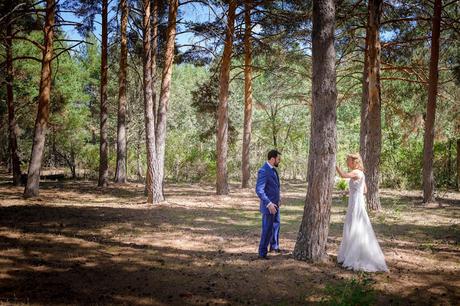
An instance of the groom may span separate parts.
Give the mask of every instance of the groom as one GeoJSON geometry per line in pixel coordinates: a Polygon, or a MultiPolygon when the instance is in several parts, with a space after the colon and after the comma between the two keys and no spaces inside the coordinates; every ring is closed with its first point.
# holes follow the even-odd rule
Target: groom
{"type": "Polygon", "coordinates": [[[280,182],[277,170],[280,160],[280,153],[275,150],[271,150],[268,154],[268,161],[259,169],[256,187],[256,192],[260,200],[260,211],[262,215],[262,228],[258,254],[260,259],[268,259],[267,254],[267,249],[270,244],[270,251],[280,253],[279,244],[280,216],[280,212],[279,208],[280,204],[280,182]]]}

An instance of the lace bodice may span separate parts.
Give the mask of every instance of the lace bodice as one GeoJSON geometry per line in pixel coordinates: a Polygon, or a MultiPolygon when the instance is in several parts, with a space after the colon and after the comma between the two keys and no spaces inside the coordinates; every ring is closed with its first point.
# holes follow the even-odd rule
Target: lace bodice
{"type": "Polygon", "coordinates": [[[356,171],[358,174],[359,178],[357,179],[350,179],[349,181],[349,185],[350,195],[358,193],[359,194],[363,194],[364,192],[364,181],[365,183],[364,173],[360,170],[353,170],[356,171]]]}

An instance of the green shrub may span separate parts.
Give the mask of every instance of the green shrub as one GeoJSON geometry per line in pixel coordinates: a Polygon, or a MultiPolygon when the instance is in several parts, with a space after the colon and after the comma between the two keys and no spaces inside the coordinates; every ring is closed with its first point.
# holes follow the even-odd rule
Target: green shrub
{"type": "Polygon", "coordinates": [[[327,296],[322,299],[322,304],[327,305],[341,305],[346,306],[357,305],[362,306],[375,304],[376,298],[375,293],[371,285],[373,280],[360,275],[358,278],[353,278],[349,280],[345,280],[338,283],[331,284],[327,284],[326,287],[325,292],[327,296]]]}
{"type": "Polygon", "coordinates": [[[337,183],[336,184],[336,188],[341,191],[346,191],[348,189],[348,185],[346,180],[344,179],[339,179],[337,183]]]}

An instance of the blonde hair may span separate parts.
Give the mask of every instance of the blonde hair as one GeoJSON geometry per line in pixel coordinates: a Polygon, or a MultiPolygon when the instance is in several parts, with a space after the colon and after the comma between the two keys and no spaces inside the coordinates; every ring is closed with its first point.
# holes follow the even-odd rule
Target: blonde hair
{"type": "Polygon", "coordinates": [[[362,159],[359,153],[354,153],[352,154],[348,154],[347,156],[347,160],[350,159],[352,160],[353,164],[353,168],[352,170],[358,169],[362,171],[364,171],[364,168],[362,159]]]}

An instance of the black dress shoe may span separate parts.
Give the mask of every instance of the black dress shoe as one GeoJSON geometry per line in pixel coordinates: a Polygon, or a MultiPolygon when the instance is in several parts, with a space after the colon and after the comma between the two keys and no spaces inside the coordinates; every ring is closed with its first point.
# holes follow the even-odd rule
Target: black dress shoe
{"type": "Polygon", "coordinates": [[[269,260],[269,257],[267,255],[263,256],[260,256],[259,254],[258,259],[265,260],[269,260]]]}

